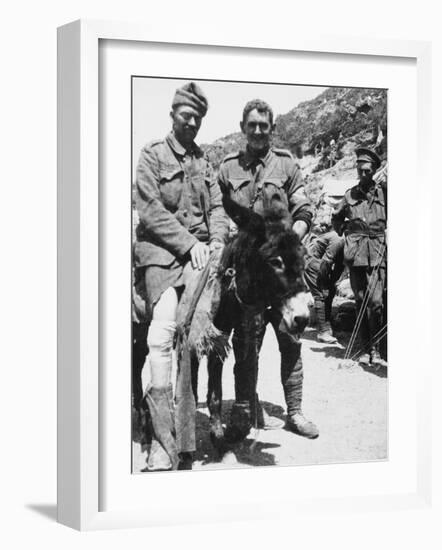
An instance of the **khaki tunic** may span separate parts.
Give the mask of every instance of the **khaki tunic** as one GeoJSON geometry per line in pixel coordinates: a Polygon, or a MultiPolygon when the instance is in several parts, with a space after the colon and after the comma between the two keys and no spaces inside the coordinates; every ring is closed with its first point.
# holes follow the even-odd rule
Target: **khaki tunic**
{"type": "Polygon", "coordinates": [[[333,220],[335,224],[343,224],[347,219],[347,226],[345,232],[344,259],[349,266],[358,267],[373,267],[379,264],[385,264],[385,246],[386,242],[385,234],[387,219],[386,189],[376,183],[366,194],[358,184],[347,191],[333,214],[333,220]]]}
{"type": "Polygon", "coordinates": [[[146,297],[149,309],[156,303],[163,292],[170,287],[178,287],[185,284],[184,269],[189,260],[189,250],[199,241],[205,242],[218,241],[224,243],[228,233],[228,218],[223,209],[221,192],[210,166],[200,149],[194,144],[191,151],[186,151],[171,133],[163,140],[155,141],[142,149],[136,173],[136,204],[139,221],[136,231],[136,241],[134,247],[134,261],[136,267],[145,271],[146,297]]]}
{"type": "Polygon", "coordinates": [[[304,184],[300,169],[289,151],[281,149],[270,149],[265,157],[258,159],[245,150],[227,156],[221,165],[218,180],[222,189],[228,193],[230,197],[242,206],[251,207],[256,212],[262,214],[264,207],[264,203],[276,198],[286,205],[292,216],[293,221],[302,220],[310,225],[313,214],[313,209],[305,195],[304,184]]]}

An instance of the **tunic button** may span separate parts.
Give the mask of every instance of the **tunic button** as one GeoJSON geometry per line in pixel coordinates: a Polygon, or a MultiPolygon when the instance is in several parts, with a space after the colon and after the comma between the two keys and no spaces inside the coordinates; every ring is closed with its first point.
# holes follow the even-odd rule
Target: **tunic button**
{"type": "Polygon", "coordinates": [[[188,213],[187,210],[184,210],[183,212],[183,216],[186,217],[187,217],[188,213]]]}

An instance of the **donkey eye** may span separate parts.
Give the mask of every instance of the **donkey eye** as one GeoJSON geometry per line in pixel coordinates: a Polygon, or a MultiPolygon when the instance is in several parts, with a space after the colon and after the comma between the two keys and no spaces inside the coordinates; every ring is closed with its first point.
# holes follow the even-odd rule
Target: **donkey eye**
{"type": "Polygon", "coordinates": [[[273,268],[278,269],[284,269],[284,263],[281,257],[279,255],[278,257],[270,258],[268,261],[268,262],[273,268]]]}

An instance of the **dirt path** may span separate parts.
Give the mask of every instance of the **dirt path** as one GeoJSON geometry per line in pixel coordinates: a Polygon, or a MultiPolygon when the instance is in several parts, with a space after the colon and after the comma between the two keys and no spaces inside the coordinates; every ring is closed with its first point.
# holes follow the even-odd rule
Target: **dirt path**
{"type": "MultiPolygon", "coordinates": [[[[250,436],[236,451],[237,464],[220,464],[208,437],[208,411],[204,403],[207,381],[205,364],[201,365],[199,384],[199,406],[197,412],[197,450],[193,469],[205,469],[273,465],[291,465],[380,460],[387,459],[388,423],[387,379],[385,370],[377,373],[364,370],[355,364],[349,367],[342,367],[343,348],[316,343],[316,330],[307,328],[303,340],[304,384],[303,413],[318,425],[320,436],[315,440],[308,440],[284,430],[260,431],[250,436]],[[255,434],[258,439],[251,449],[255,434]]],[[[266,334],[260,360],[258,391],[264,406],[270,414],[285,418],[284,400],[279,372],[279,353],[273,331],[269,328],[266,334]]],[[[233,359],[231,355],[225,365],[223,374],[224,410],[227,414],[234,396],[233,381],[233,359]]],[[[137,443],[133,443],[133,459],[134,473],[142,472],[146,465],[147,451],[137,443]]]]}

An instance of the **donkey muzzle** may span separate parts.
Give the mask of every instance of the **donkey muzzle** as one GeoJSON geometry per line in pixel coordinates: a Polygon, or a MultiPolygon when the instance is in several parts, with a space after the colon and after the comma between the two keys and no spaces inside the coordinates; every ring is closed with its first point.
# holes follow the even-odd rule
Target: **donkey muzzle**
{"type": "Polygon", "coordinates": [[[307,292],[301,292],[284,301],[281,307],[281,311],[284,324],[288,333],[296,340],[301,336],[307,325],[310,319],[310,310],[313,305],[313,299],[311,293],[307,292]]]}

